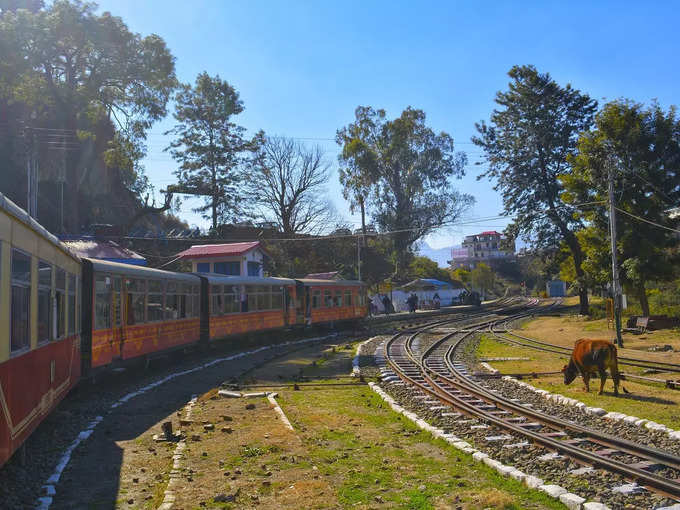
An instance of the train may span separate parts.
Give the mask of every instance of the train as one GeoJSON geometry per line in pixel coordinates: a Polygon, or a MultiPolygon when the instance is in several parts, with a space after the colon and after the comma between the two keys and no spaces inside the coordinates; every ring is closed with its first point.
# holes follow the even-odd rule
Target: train
{"type": "Polygon", "coordinates": [[[333,324],[364,319],[368,313],[365,285],[358,281],[225,276],[211,273],[180,273],[114,262],[79,257],[13,202],[0,193],[0,468],[78,382],[93,374],[174,350],[231,338],[236,340],[246,334],[333,324]]]}

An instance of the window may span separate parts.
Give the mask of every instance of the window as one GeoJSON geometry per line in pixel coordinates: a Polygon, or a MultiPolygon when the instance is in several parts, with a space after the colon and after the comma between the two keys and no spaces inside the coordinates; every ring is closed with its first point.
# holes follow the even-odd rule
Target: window
{"type": "Polygon", "coordinates": [[[334,293],[333,303],[335,307],[342,307],[342,291],[337,289],[334,293]]]}
{"type": "Polygon", "coordinates": [[[145,322],[146,299],[146,280],[128,279],[126,280],[127,300],[127,324],[130,325],[140,324],[145,322]]]}
{"type": "Polygon", "coordinates": [[[312,294],[312,308],[316,309],[320,307],[321,301],[321,291],[319,290],[314,290],[312,294]]]}
{"type": "Polygon", "coordinates": [[[170,281],[166,283],[165,308],[165,320],[175,320],[179,318],[179,297],[180,284],[170,281]]]}
{"type": "Polygon", "coordinates": [[[248,305],[247,310],[248,311],[283,310],[283,288],[279,286],[254,286],[250,285],[245,287],[248,305]]]}
{"type": "Polygon", "coordinates": [[[111,328],[111,303],[112,299],[111,277],[105,275],[97,274],[95,278],[95,330],[111,328]]]}
{"type": "Polygon", "coordinates": [[[191,300],[192,286],[187,284],[181,283],[183,284],[178,284],[178,293],[177,297],[178,301],[178,318],[183,319],[191,316],[191,300]]]}
{"type": "Polygon", "coordinates": [[[252,276],[256,277],[260,276],[260,263],[258,262],[250,261],[248,262],[247,263],[247,268],[248,276],[252,276]]]}
{"type": "Polygon", "coordinates": [[[224,313],[223,308],[223,297],[222,293],[223,291],[221,285],[211,285],[211,315],[221,315],[224,313]]]}
{"type": "Polygon", "coordinates": [[[197,263],[197,272],[202,273],[209,273],[210,271],[210,263],[197,263]]]}
{"type": "Polygon", "coordinates": [[[38,331],[38,344],[50,340],[51,336],[51,308],[52,286],[52,275],[53,271],[51,265],[43,261],[39,261],[38,272],[38,321],[37,325],[38,331]]]}
{"type": "Polygon", "coordinates": [[[214,262],[214,272],[220,274],[235,276],[240,276],[240,264],[237,260],[232,262],[214,262]]]}
{"type": "Polygon", "coordinates": [[[271,305],[271,309],[275,310],[279,310],[283,309],[283,299],[284,287],[274,286],[272,289],[271,305]]]}
{"type": "Polygon", "coordinates": [[[240,286],[224,285],[224,307],[225,313],[237,313],[241,311],[241,299],[240,286]]]}
{"type": "Polygon", "coordinates": [[[352,291],[348,289],[346,291],[345,289],[344,296],[345,306],[350,307],[352,306],[352,291]]]}
{"type": "Polygon", "coordinates": [[[195,317],[199,317],[200,313],[200,285],[192,285],[192,316],[195,317]]]}
{"type": "Polygon", "coordinates": [[[149,280],[148,283],[147,308],[147,322],[159,321],[163,320],[163,295],[165,282],[157,280],[149,280]]]}
{"type": "Polygon", "coordinates": [[[112,302],[112,318],[114,327],[120,327],[122,323],[122,302],[121,298],[122,286],[122,277],[113,277],[112,280],[113,285],[112,302]]]}
{"type": "Polygon", "coordinates": [[[63,269],[57,268],[56,270],[55,287],[55,300],[56,332],[55,337],[58,339],[65,337],[66,331],[65,327],[66,315],[66,273],[63,269]]]}
{"type": "Polygon", "coordinates": [[[75,334],[76,330],[76,275],[68,273],[68,304],[67,308],[68,316],[68,334],[71,335],[75,334]]]}
{"type": "Polygon", "coordinates": [[[269,310],[272,308],[271,303],[271,286],[258,286],[258,298],[257,303],[258,301],[257,310],[269,310]]]}
{"type": "Polygon", "coordinates": [[[30,348],[30,294],[32,282],[31,271],[31,257],[18,250],[12,250],[11,271],[11,305],[10,348],[11,352],[16,352],[30,348]]]}
{"type": "Polygon", "coordinates": [[[324,307],[328,308],[332,307],[332,299],[331,290],[326,289],[325,291],[324,289],[324,307]]]}

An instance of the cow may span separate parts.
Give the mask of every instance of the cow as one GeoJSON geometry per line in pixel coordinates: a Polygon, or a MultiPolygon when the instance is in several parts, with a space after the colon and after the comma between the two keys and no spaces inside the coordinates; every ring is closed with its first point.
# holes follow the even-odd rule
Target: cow
{"type": "MultiPolygon", "coordinates": [[[[604,386],[606,379],[606,369],[609,368],[614,384],[614,395],[618,396],[618,388],[621,377],[618,370],[617,361],[617,349],[612,343],[606,340],[592,339],[583,338],[576,341],[574,347],[569,364],[564,366],[562,370],[564,374],[564,384],[568,385],[580,374],[583,378],[586,392],[589,392],[589,379],[596,369],[600,377],[600,387],[598,395],[602,395],[604,386]]],[[[628,391],[622,386],[623,392],[628,393],[628,391]]]]}

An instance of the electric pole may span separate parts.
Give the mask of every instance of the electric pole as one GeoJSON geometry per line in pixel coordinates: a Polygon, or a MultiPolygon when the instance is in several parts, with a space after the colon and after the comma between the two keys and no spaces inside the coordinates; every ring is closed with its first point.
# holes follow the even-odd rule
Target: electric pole
{"type": "Polygon", "coordinates": [[[357,235],[357,264],[358,280],[361,281],[361,245],[362,237],[363,236],[357,235]]]}
{"type": "Polygon", "coordinates": [[[616,221],[616,211],[614,193],[614,176],[615,166],[611,154],[608,159],[608,186],[609,218],[611,246],[612,274],[612,287],[614,310],[614,319],[616,334],[616,344],[623,348],[623,342],[621,332],[621,310],[622,306],[621,291],[618,268],[616,246],[617,242],[616,221]]]}

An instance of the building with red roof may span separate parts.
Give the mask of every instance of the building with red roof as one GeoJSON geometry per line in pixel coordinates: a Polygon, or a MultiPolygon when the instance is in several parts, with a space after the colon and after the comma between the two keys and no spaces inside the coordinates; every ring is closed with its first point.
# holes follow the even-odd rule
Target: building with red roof
{"type": "Polygon", "coordinates": [[[246,276],[263,277],[263,264],[265,253],[259,241],[248,242],[217,244],[195,245],[177,255],[177,257],[190,261],[192,265],[192,271],[200,273],[214,273],[235,276],[246,276]]]}

